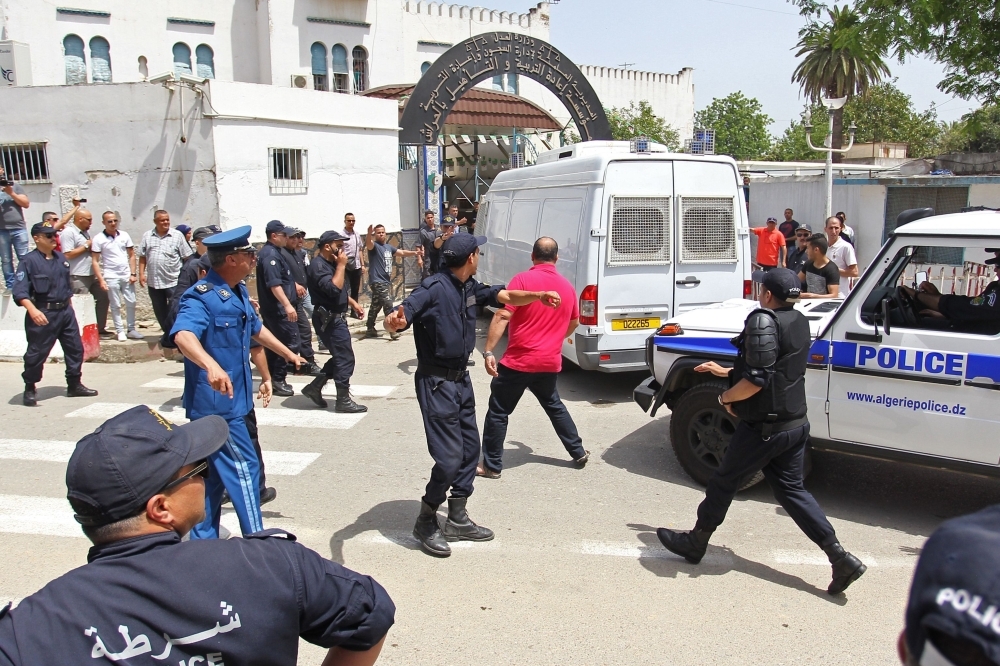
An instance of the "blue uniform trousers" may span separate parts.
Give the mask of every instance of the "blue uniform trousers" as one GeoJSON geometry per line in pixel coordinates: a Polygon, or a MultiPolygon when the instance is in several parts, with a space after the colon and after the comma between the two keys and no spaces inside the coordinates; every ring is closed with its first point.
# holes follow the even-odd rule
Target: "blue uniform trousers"
{"type": "Polygon", "coordinates": [[[323,371],[327,378],[332,379],[338,388],[348,388],[352,376],[355,369],[355,360],[349,328],[347,323],[340,314],[335,314],[323,331],[320,315],[315,314],[313,320],[318,335],[332,356],[323,367],[323,371]]]}
{"type": "Polygon", "coordinates": [[[66,368],[64,373],[68,382],[80,381],[84,352],[79,328],[72,305],[60,310],[41,310],[48,320],[46,325],[37,326],[27,314],[25,320],[25,331],[28,345],[24,358],[24,369],[22,376],[26,384],[38,383],[42,377],[44,364],[57,340],[61,343],[64,354],[66,368]]]}
{"type": "MultiPolygon", "coordinates": [[[[298,324],[288,320],[284,314],[278,315],[262,314],[263,324],[274,336],[294,353],[299,353],[300,345],[298,324]]],[[[286,360],[269,349],[264,349],[267,363],[273,382],[282,384],[286,380],[288,369],[286,360]]]]}
{"type": "Polygon", "coordinates": [[[722,523],[739,487],[758,471],[762,471],[776,499],[807,537],[823,548],[837,541],[834,529],[813,496],[803,486],[803,457],[810,430],[808,423],[788,431],[775,433],[766,441],[746,423],[741,421],[732,437],[727,451],[720,466],[708,483],[706,497],[699,506],[696,529],[712,532],[722,523]]]}
{"type": "Polygon", "coordinates": [[[481,443],[475,413],[475,400],[471,379],[467,371],[458,382],[416,372],[415,377],[416,396],[420,407],[430,455],[435,462],[422,500],[435,508],[443,503],[450,487],[452,498],[469,497],[473,492],[473,485],[481,449],[481,443]]]}
{"type": "Polygon", "coordinates": [[[238,517],[242,533],[246,535],[261,531],[263,527],[260,505],[260,491],[259,486],[260,464],[243,417],[228,419],[230,435],[223,447],[209,457],[211,472],[205,484],[206,519],[191,530],[191,539],[218,538],[218,532],[223,490],[227,490],[238,517]]]}

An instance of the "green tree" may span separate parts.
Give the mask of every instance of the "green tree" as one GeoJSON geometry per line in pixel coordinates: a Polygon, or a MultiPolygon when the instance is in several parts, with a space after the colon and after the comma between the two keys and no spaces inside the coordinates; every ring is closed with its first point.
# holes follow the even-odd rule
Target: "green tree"
{"type": "Polygon", "coordinates": [[[1000,106],[994,105],[987,105],[963,116],[961,120],[950,124],[944,129],[939,144],[939,153],[978,152],[1000,152],[1000,106]]]}
{"type": "Polygon", "coordinates": [[[679,150],[680,144],[678,131],[667,124],[663,118],[655,115],[649,102],[645,100],[640,100],[637,106],[633,100],[628,107],[606,109],[613,136],[615,140],[628,140],[638,136],[645,136],[654,141],[666,145],[671,152],[679,150]]]}
{"type": "Polygon", "coordinates": [[[763,112],[760,102],[754,98],[747,98],[740,92],[734,92],[724,98],[715,98],[707,107],[695,113],[696,125],[702,128],[716,130],[716,153],[729,155],[738,160],[748,160],[759,159],[771,149],[771,137],[768,131],[768,126],[773,120],[763,112]]]}
{"type": "MultiPolygon", "coordinates": [[[[853,97],[864,92],[869,86],[879,83],[883,77],[889,75],[889,70],[883,60],[886,52],[881,48],[860,29],[860,18],[850,7],[839,8],[835,5],[828,13],[829,21],[825,23],[812,22],[800,31],[800,39],[796,56],[803,58],[794,71],[791,81],[800,85],[802,91],[809,100],[815,102],[824,97],[832,98],[853,97]]],[[[834,113],[833,148],[842,148],[843,132],[843,109],[834,113]]]]}
{"type": "Polygon", "coordinates": [[[920,113],[915,110],[911,98],[896,87],[895,80],[870,87],[866,92],[850,100],[844,109],[844,122],[854,122],[857,126],[856,140],[861,143],[874,142],[899,142],[908,144],[908,155],[915,158],[932,156],[941,132],[934,107],[920,113]]]}
{"type": "MultiPolygon", "coordinates": [[[[810,148],[806,140],[806,131],[802,120],[795,120],[790,122],[783,135],[775,140],[766,158],[775,161],[817,161],[825,159],[825,155],[810,148]]],[[[813,126],[812,137],[813,146],[821,146],[825,140],[828,127],[824,122],[813,126]]],[[[820,105],[814,105],[810,110],[813,118],[826,117],[826,111],[820,105]]]]}

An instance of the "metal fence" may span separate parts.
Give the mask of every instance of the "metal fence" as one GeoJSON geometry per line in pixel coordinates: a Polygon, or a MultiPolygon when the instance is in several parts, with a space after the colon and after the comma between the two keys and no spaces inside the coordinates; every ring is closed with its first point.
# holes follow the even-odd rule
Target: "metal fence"
{"type": "Polygon", "coordinates": [[[306,193],[308,189],[308,150],[291,148],[269,148],[269,186],[271,194],[299,194],[306,193]]]}
{"type": "Polygon", "coordinates": [[[0,145],[0,162],[9,178],[23,184],[31,184],[50,183],[46,149],[46,143],[18,143],[0,145]]]}

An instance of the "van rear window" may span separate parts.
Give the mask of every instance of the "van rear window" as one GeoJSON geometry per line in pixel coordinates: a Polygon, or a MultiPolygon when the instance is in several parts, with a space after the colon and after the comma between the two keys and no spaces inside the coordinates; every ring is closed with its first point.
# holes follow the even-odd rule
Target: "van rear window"
{"type": "Polygon", "coordinates": [[[613,197],[611,204],[611,220],[609,233],[610,239],[607,262],[608,266],[625,265],[659,265],[671,263],[671,197],[613,197]]]}

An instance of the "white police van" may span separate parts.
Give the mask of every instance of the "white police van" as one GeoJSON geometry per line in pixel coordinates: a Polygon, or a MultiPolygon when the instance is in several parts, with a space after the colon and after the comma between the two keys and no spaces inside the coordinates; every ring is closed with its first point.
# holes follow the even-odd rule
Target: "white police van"
{"type": "MultiPolygon", "coordinates": [[[[805,378],[812,447],[990,475],[1000,475],[1000,322],[971,325],[928,316],[910,302],[900,285],[912,286],[928,278],[941,292],[973,296],[972,304],[990,308],[990,296],[976,298],[995,276],[985,261],[995,256],[985,249],[1000,247],[1000,211],[981,211],[929,217],[934,211],[925,209],[901,213],[898,227],[848,297],[843,300],[804,300],[796,305],[810,322],[813,339],[805,378]]],[[[693,368],[707,359],[730,365],[737,351],[728,341],[742,330],[744,319],[757,304],[753,301],[735,299],[677,316],[647,339],[646,362],[653,375],[634,390],[634,399],[646,411],[666,404],[672,410],[670,437],[679,462],[694,480],[705,484],[722,459],[736,423],[718,404],[717,396],[728,384],[708,374],[694,373],[693,368]]]]}
{"type": "Polygon", "coordinates": [[[563,356],[584,369],[612,372],[641,370],[644,366],[644,342],[649,333],[674,314],[750,292],[749,230],[741,183],[735,162],[730,157],[669,154],[663,145],[635,141],[591,141],[541,153],[537,164],[500,173],[482,200],[476,230],[488,238],[479,267],[479,276],[485,283],[506,284],[516,274],[531,268],[530,251],[536,238],[549,235],[559,243],[557,270],[571,282],[580,298],[580,325],[574,336],[564,341],[563,356]]]}

